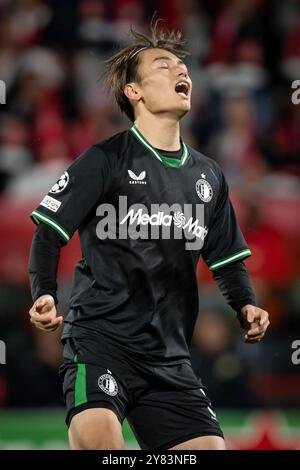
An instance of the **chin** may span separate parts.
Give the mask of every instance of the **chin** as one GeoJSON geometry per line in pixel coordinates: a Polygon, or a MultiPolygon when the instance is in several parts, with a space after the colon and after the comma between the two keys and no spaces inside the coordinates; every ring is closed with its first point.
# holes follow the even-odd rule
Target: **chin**
{"type": "Polygon", "coordinates": [[[176,115],[179,119],[185,115],[191,108],[191,104],[187,101],[188,102],[184,102],[179,105],[178,106],[178,102],[175,106],[165,106],[162,108],[157,109],[150,111],[154,114],[165,114],[163,113],[171,114],[169,113],[176,115]]]}
{"type": "Polygon", "coordinates": [[[185,106],[181,106],[178,110],[177,108],[177,112],[180,117],[181,118],[187,114],[190,110],[191,107],[190,104],[187,103],[185,106]]]}
{"type": "Polygon", "coordinates": [[[182,102],[180,107],[178,108],[181,110],[189,111],[191,109],[191,105],[190,101],[185,101],[183,102],[182,102]]]}

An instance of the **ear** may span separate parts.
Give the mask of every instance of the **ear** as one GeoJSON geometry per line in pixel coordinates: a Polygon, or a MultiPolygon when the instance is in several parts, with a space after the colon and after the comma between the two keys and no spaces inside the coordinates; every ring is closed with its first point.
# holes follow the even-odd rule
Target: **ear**
{"type": "Polygon", "coordinates": [[[125,85],[124,89],[124,93],[126,97],[130,100],[134,101],[138,101],[141,99],[141,95],[142,96],[140,91],[139,88],[136,83],[129,83],[125,85]]]}

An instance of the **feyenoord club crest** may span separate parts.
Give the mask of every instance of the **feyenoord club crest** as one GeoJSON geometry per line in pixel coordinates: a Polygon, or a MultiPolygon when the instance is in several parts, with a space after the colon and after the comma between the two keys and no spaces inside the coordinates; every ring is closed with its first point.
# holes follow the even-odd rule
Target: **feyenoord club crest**
{"type": "Polygon", "coordinates": [[[109,370],[107,371],[110,373],[101,375],[98,380],[98,385],[101,390],[107,394],[111,396],[113,396],[117,395],[118,391],[118,386],[116,381],[114,377],[112,376],[110,371],[109,370]]]}
{"type": "Polygon", "coordinates": [[[197,181],[196,184],[196,191],[199,197],[202,201],[207,203],[211,201],[213,195],[213,191],[211,186],[209,182],[205,179],[207,177],[202,172],[201,176],[202,178],[197,181]]]}

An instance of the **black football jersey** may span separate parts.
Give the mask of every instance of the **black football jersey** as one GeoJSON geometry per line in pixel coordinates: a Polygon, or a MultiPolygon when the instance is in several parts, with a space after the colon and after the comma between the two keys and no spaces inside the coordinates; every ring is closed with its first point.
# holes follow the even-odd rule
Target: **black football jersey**
{"type": "Polygon", "coordinates": [[[119,133],[87,150],[71,165],[54,185],[31,216],[35,223],[46,223],[59,233],[66,243],[78,229],[83,258],[76,265],[70,304],[70,310],[65,320],[63,337],[83,337],[94,335],[116,345],[125,351],[152,363],[177,363],[189,361],[188,348],[192,335],[198,310],[198,294],[196,269],[200,254],[212,271],[234,261],[246,258],[251,254],[238,225],[228,194],[228,187],[218,164],[187,145],[181,139],[181,153],[175,158],[153,147],[134,125],[129,131],[119,133]]]}

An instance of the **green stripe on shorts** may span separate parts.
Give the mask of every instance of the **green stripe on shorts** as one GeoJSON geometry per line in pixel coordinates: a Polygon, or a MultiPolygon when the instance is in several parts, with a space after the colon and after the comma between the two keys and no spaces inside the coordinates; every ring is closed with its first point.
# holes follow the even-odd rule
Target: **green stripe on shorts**
{"type": "Polygon", "coordinates": [[[78,363],[77,360],[77,356],[74,357],[74,362],[76,363],[77,367],[76,377],[75,384],[75,407],[83,404],[87,402],[86,385],[86,365],[83,363],[78,363]]]}

